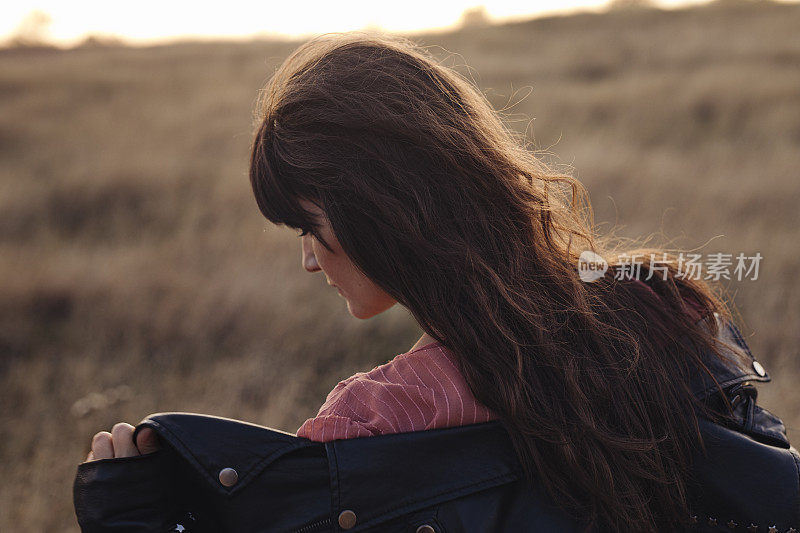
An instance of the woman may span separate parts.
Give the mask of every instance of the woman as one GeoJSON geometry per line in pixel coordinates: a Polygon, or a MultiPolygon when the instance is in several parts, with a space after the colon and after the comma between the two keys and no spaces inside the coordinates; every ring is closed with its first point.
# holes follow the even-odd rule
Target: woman
{"type": "MultiPolygon", "coordinates": [[[[687,522],[687,478],[690,458],[700,441],[695,410],[708,410],[691,394],[690,377],[708,372],[699,354],[709,350],[718,355],[716,316],[731,317],[724,304],[704,282],[679,275],[677,258],[660,250],[620,250],[595,233],[585,192],[578,180],[549,170],[504,124],[480,92],[458,74],[436,63],[425,51],[404,39],[347,33],[322,36],[303,45],[284,62],[263,91],[258,130],[252,152],[250,179],[258,206],[266,219],[301,231],[304,268],[323,272],[344,298],[352,315],[366,320],[398,303],[408,309],[425,333],[412,350],[382,366],[340,382],[316,417],[306,420],[297,435],[321,441],[436,428],[496,419],[507,429],[527,480],[544,488],[552,500],[583,523],[617,531],[651,531],[682,527],[687,522]],[[582,251],[596,252],[609,266],[594,281],[584,281],[578,268],[582,251]],[[643,260],[640,271],[621,276],[627,258],[636,254],[643,260]],[[428,380],[408,381],[422,366],[429,370],[428,380]],[[443,376],[453,385],[442,387],[443,376]]],[[[140,431],[135,448],[130,437],[132,426],[118,424],[111,433],[96,434],[89,459],[134,455],[157,445],[151,431],[140,431]],[[127,442],[119,454],[113,442],[127,442]]]]}

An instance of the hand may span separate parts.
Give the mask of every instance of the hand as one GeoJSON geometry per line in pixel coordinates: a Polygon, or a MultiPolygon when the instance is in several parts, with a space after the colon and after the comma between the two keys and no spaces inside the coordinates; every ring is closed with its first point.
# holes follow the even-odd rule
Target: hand
{"type": "Polygon", "coordinates": [[[111,432],[103,431],[96,433],[92,440],[91,450],[86,458],[86,462],[103,459],[127,457],[150,453],[158,450],[160,448],[157,435],[153,429],[149,427],[143,428],[137,435],[136,442],[133,441],[134,426],[122,422],[114,425],[111,432]]]}

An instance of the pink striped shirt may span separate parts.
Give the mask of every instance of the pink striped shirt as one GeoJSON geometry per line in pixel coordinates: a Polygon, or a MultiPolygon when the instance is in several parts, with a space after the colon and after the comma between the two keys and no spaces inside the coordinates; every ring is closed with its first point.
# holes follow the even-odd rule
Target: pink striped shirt
{"type": "Polygon", "coordinates": [[[307,419],[297,431],[297,436],[320,442],[342,439],[424,430],[485,422],[498,418],[488,408],[477,402],[458,368],[454,354],[437,341],[402,354],[397,355],[390,361],[367,372],[360,372],[338,383],[330,393],[315,417],[307,419]]]}

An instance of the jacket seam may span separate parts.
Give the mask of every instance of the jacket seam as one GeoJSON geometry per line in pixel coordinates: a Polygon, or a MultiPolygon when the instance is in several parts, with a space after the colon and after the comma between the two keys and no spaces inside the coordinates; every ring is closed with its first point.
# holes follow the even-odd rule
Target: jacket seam
{"type": "Polygon", "coordinates": [[[746,352],[749,357],[753,360],[756,360],[749,347],[745,341],[739,329],[734,322],[729,322],[734,335],[734,339],[737,345],[746,352]]]}
{"type": "Polygon", "coordinates": [[[427,497],[415,500],[406,500],[394,507],[389,508],[383,511],[379,514],[361,524],[359,529],[376,525],[400,516],[405,512],[409,512],[413,506],[423,504],[427,506],[438,505],[446,501],[448,497],[460,494],[460,493],[467,494],[469,490],[475,487],[482,487],[478,490],[488,489],[500,485],[499,481],[516,481],[519,477],[518,473],[512,471],[462,486],[427,497]]]}
{"type": "Polygon", "coordinates": [[[331,507],[330,514],[332,531],[338,531],[338,522],[336,516],[341,501],[338,465],[338,461],[333,440],[325,444],[326,450],[328,457],[331,492],[331,507]]]}
{"type": "MultiPolygon", "coordinates": [[[[795,451],[793,452],[790,448],[790,452],[793,458],[794,462],[795,469],[797,474],[797,481],[798,493],[800,493],[800,455],[795,451]]],[[[800,505],[797,506],[795,519],[796,523],[800,524],[800,505]]]]}
{"type": "MultiPolygon", "coordinates": [[[[745,381],[751,381],[768,382],[769,380],[755,374],[745,373],[729,379],[720,383],[718,387],[723,389],[734,384],[745,381]]],[[[702,399],[706,397],[711,393],[719,391],[716,385],[712,385],[697,393],[697,396],[702,399]]]]}
{"type": "Polygon", "coordinates": [[[441,502],[437,504],[436,510],[435,510],[433,519],[442,531],[440,532],[442,533],[446,533],[446,529],[442,523],[439,517],[439,513],[441,508],[441,502]]]}

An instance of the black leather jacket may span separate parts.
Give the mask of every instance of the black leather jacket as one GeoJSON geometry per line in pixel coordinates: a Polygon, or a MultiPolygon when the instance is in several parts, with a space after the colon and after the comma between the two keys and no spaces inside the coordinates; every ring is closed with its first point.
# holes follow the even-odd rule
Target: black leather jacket
{"type": "MultiPolygon", "coordinates": [[[[580,532],[579,524],[552,505],[539,489],[525,484],[508,435],[499,421],[448,428],[318,443],[281,431],[239,421],[190,413],[159,413],[145,418],[136,428],[153,427],[161,438],[161,450],[137,457],[102,460],[79,464],[74,489],[76,515],[84,532],[291,532],[300,533],[346,531],[433,533],[478,532],[580,532]]],[[[723,425],[700,419],[707,453],[696,458],[690,497],[694,531],[751,531],[769,533],[800,531],[800,455],[789,445],[781,420],[756,405],[756,392],[749,382],[770,380],[749,350],[733,324],[722,327],[721,337],[742,349],[743,363],[730,365],[709,358],[708,364],[736,406],[734,419],[723,425]]],[[[698,376],[693,386],[697,396],[712,394],[713,384],[710,379],[698,376]]]]}

